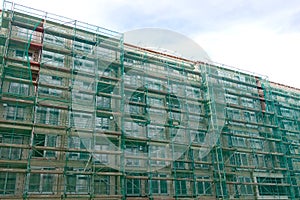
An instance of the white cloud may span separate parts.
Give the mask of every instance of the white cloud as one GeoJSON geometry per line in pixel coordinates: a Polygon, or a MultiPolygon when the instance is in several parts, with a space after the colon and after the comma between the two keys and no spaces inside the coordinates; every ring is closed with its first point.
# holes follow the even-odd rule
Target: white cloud
{"type": "Polygon", "coordinates": [[[212,60],[239,68],[245,70],[268,76],[271,81],[279,82],[285,84],[300,88],[300,81],[299,77],[300,71],[300,61],[298,53],[300,50],[300,34],[296,33],[277,33],[259,26],[260,25],[240,25],[233,28],[229,28],[223,31],[200,34],[194,38],[208,53],[212,60]]]}

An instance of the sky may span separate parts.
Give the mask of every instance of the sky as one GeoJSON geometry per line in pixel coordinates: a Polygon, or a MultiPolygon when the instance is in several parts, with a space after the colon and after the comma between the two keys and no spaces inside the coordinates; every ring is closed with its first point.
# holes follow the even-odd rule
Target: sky
{"type": "Polygon", "coordinates": [[[190,38],[199,44],[206,52],[212,61],[244,70],[267,76],[269,80],[298,88],[300,88],[300,1],[296,0],[250,0],[212,0],[208,1],[202,0],[98,0],[87,0],[83,1],[67,0],[14,0],[15,3],[24,5],[92,24],[116,31],[121,33],[143,28],[159,28],[174,31],[184,35],[190,38]]]}

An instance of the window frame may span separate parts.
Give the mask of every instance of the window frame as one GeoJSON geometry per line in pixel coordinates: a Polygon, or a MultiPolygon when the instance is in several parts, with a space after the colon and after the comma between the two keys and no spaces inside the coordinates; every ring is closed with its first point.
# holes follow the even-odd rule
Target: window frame
{"type": "Polygon", "coordinates": [[[200,195],[212,195],[212,186],[211,181],[204,181],[202,180],[207,180],[211,178],[208,176],[200,176],[198,177],[197,178],[197,194],[200,195]],[[199,188],[202,188],[201,192],[200,192],[199,188]]]}

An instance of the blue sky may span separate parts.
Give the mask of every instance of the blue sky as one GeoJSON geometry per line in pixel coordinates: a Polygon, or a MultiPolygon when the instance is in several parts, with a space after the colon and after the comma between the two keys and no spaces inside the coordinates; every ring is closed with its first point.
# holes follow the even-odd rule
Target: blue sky
{"type": "Polygon", "coordinates": [[[181,33],[189,37],[198,43],[208,54],[213,61],[221,63],[268,76],[270,80],[281,83],[300,88],[300,1],[294,0],[285,1],[283,0],[210,0],[212,1],[196,0],[147,0],[103,0],[99,1],[95,0],[78,1],[72,0],[15,0],[14,2],[60,15],[97,25],[120,32],[126,32],[135,29],[153,27],[167,29],[181,33]]]}

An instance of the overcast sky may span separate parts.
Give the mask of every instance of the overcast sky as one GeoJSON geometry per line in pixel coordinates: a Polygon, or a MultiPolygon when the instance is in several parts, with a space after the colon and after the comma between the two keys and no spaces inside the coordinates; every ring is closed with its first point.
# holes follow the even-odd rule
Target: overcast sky
{"type": "Polygon", "coordinates": [[[71,0],[15,0],[14,2],[78,20],[110,29],[120,32],[126,32],[135,29],[153,27],[167,29],[181,33],[189,37],[198,43],[208,54],[213,61],[268,76],[270,80],[300,88],[300,1],[296,0],[291,0],[287,1],[281,0],[213,0],[209,1],[201,0],[127,0],[87,0],[83,1],[71,0]]]}

